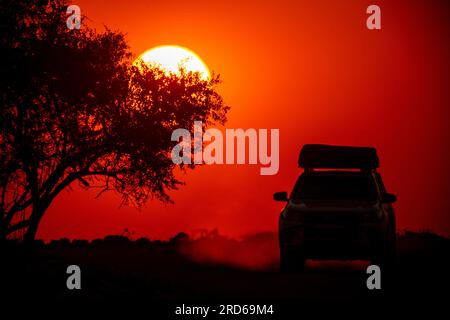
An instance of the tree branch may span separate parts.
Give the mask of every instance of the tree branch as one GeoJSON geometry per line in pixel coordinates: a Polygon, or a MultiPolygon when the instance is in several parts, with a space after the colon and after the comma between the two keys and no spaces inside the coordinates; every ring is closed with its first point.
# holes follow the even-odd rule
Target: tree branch
{"type": "Polygon", "coordinates": [[[5,235],[7,236],[16,231],[29,226],[29,220],[24,220],[14,225],[7,228],[6,233],[5,235]]]}

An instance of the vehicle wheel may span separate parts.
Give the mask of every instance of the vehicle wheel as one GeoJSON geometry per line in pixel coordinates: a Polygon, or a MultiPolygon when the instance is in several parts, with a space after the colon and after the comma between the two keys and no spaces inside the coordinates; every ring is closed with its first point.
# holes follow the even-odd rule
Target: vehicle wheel
{"type": "Polygon", "coordinates": [[[383,243],[380,247],[379,253],[376,255],[372,261],[372,264],[378,265],[381,269],[383,273],[387,274],[391,274],[395,267],[396,253],[396,236],[395,219],[392,217],[390,217],[389,222],[387,233],[383,243]]]}
{"type": "Polygon", "coordinates": [[[379,266],[383,274],[391,273],[392,270],[395,264],[395,254],[393,249],[391,248],[394,246],[390,243],[386,243],[383,249],[371,259],[371,264],[379,266]]]}
{"type": "Polygon", "coordinates": [[[303,272],[306,260],[302,251],[301,248],[280,248],[280,271],[286,273],[299,272],[303,272]]]}
{"type": "Polygon", "coordinates": [[[383,262],[384,262],[384,266],[386,270],[390,273],[394,270],[396,261],[396,231],[395,218],[392,213],[390,217],[389,222],[388,231],[385,250],[383,262]]]}

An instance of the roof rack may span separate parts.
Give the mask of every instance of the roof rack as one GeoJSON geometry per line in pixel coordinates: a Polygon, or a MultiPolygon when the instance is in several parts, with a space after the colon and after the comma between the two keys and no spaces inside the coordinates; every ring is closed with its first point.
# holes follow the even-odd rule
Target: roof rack
{"type": "Polygon", "coordinates": [[[298,162],[299,167],[306,169],[350,169],[373,170],[379,167],[379,159],[375,148],[371,147],[338,146],[316,144],[305,144],[300,152],[298,162]]]}

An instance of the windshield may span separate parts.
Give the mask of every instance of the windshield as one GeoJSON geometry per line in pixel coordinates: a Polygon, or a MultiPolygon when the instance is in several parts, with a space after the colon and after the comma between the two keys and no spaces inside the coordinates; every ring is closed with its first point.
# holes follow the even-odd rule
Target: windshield
{"type": "Polygon", "coordinates": [[[323,173],[315,173],[317,174],[305,175],[300,176],[296,184],[292,193],[291,198],[301,200],[352,200],[375,201],[377,198],[377,192],[375,184],[372,177],[369,175],[358,174],[350,175],[323,173]]]}

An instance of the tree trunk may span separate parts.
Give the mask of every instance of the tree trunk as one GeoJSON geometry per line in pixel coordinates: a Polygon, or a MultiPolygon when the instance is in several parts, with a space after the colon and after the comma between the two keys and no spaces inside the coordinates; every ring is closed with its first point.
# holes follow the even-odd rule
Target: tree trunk
{"type": "Polygon", "coordinates": [[[24,239],[23,239],[25,243],[31,243],[35,240],[39,224],[43,215],[44,215],[46,208],[45,206],[35,206],[37,207],[33,207],[32,213],[30,216],[29,220],[29,224],[26,233],[25,231],[24,239]]]}
{"type": "Polygon", "coordinates": [[[30,224],[29,227],[28,227],[23,239],[25,243],[30,243],[34,241],[36,236],[37,230],[39,223],[39,221],[35,222],[31,222],[30,220],[30,224]]]}

